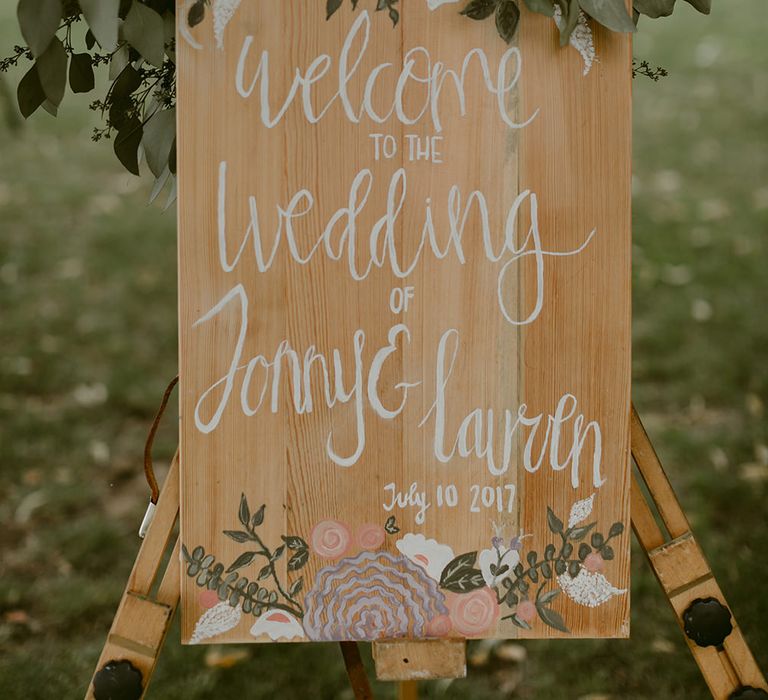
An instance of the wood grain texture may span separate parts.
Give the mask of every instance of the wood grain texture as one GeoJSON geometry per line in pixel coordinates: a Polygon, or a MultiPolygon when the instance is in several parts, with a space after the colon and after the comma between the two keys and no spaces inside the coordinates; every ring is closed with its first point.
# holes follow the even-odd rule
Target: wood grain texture
{"type": "MultiPolygon", "coordinates": [[[[403,564],[391,564],[409,533],[450,547],[454,555],[476,551],[475,571],[497,532],[504,553],[517,535],[526,535],[505,561],[528,568],[526,556],[560,540],[547,526],[548,507],[567,525],[572,504],[595,494],[591,521],[600,532],[629,519],[628,445],[630,322],[630,41],[598,30],[595,37],[599,61],[586,78],[577,51],[559,48],[552,20],[524,12],[517,39],[523,66],[517,87],[499,98],[490,91],[507,50],[491,22],[470,22],[449,5],[431,13],[426,2],[408,3],[394,29],[384,13],[371,13],[368,46],[345,90],[356,111],[366,92],[366,76],[382,64],[369,100],[374,113],[387,113],[404,64],[413,63],[403,93],[401,119],[350,121],[336,79],[342,44],[365,7],[353,14],[346,4],[326,23],[321,1],[266,0],[242,3],[223,33],[224,49],[216,48],[211,17],[191,31],[201,49],[178,37],[178,123],[181,464],[181,538],[189,554],[200,546],[226,568],[246,551],[278,550],[284,535],[297,535],[310,544],[305,567],[288,572],[289,548],[258,581],[265,560],[259,552],[235,573],[274,592],[290,611],[311,607],[350,612],[340,583],[318,584],[320,573],[364,554],[360,528],[382,526],[391,513],[400,529],[375,548],[387,587],[400,574],[428,588],[420,556],[439,563],[441,553],[427,542],[403,564]],[[235,78],[244,39],[254,37],[244,72],[247,83],[255,76],[262,50],[269,53],[269,108],[274,115],[289,95],[297,71],[314,71],[276,126],[262,125],[259,87],[247,98],[236,93],[235,78]],[[574,488],[568,456],[577,440],[576,416],[599,423],[602,439],[599,488],[592,481],[593,436],[587,432],[574,488]],[[195,426],[195,411],[203,396],[201,420],[210,421],[223,395],[242,324],[238,299],[248,299],[247,325],[229,399],[215,428],[205,434],[195,426]],[[323,557],[312,545],[318,522],[344,522],[351,541],[336,558],[323,557]],[[237,518],[244,493],[252,515],[264,503],[259,543],[234,541],[222,532],[243,529],[237,518]],[[437,439],[438,349],[442,339],[449,355],[455,338],[455,360],[445,384],[444,437],[437,439]],[[431,504],[420,521],[417,507],[384,509],[390,483],[406,493],[414,482],[431,504]],[[225,224],[227,258],[233,260],[242,242],[242,258],[230,271],[222,268],[218,238],[221,162],[226,162],[225,224]],[[378,352],[393,342],[375,385],[382,407],[400,414],[385,420],[372,409],[367,376],[378,352]],[[442,73],[438,126],[428,104],[430,73],[460,69],[469,54],[466,80],[442,73]],[[304,265],[294,259],[309,256],[335,211],[355,208],[356,249],[350,253],[349,211],[304,265]],[[419,253],[426,220],[434,229],[440,256],[427,239],[412,272],[399,278],[388,257],[395,249],[402,264],[419,253]],[[442,163],[409,159],[409,142],[438,136],[442,163]],[[281,234],[273,263],[260,272],[254,252],[254,206],[266,255],[281,234]],[[351,204],[350,185],[362,169],[371,169],[370,193],[351,204]],[[414,297],[404,313],[390,311],[390,294],[397,287],[413,287],[414,297]],[[375,160],[373,134],[393,137],[399,148],[393,157],[375,160]],[[327,361],[331,395],[341,386],[351,398],[326,405],[320,355],[327,361]],[[555,408],[569,394],[578,404],[563,422],[557,451],[555,408]],[[352,455],[357,447],[363,421],[366,447],[351,466],[339,466],[328,454],[352,455]],[[401,212],[388,186],[401,168],[407,179],[401,212]],[[524,325],[510,324],[499,310],[523,319],[535,306],[540,289],[544,299],[536,320],[524,325]],[[373,249],[382,259],[362,281],[351,278],[350,265],[365,268],[373,249]],[[535,254],[533,194],[537,195],[540,255],[535,254]],[[330,100],[327,114],[310,125],[300,99],[318,115],[330,100]],[[500,103],[506,117],[520,124],[539,111],[525,128],[509,128],[500,118],[500,103]],[[209,320],[210,310],[238,289],[242,292],[209,320]],[[289,600],[283,595],[300,576],[304,588],[289,600]],[[488,260],[483,226],[496,252],[499,260],[488,260]],[[504,229],[515,200],[521,203],[517,220],[504,229]],[[296,352],[273,360],[283,340],[296,352]],[[366,341],[356,357],[353,338],[362,330],[366,341]],[[310,381],[313,407],[297,391],[310,381]],[[581,253],[554,255],[579,248],[593,229],[596,233],[581,253]],[[542,466],[526,471],[526,464],[542,452],[542,466]],[[508,261],[508,273],[498,300],[499,275],[508,261]],[[523,253],[515,263],[512,251],[497,252],[507,243],[523,253]],[[464,425],[467,454],[455,443],[464,425]],[[297,244],[292,254],[286,241],[291,226],[297,244]],[[485,444],[491,444],[496,464],[489,468],[485,444]],[[482,73],[478,48],[487,57],[488,75],[482,73]],[[353,386],[358,382],[362,411],[358,414],[353,386]],[[399,322],[408,330],[387,340],[399,322]],[[512,436],[504,448],[505,415],[512,436]],[[243,412],[243,394],[254,415],[243,412]],[[370,233],[384,220],[372,245],[370,233]],[[451,226],[464,232],[450,239],[451,226]]],[[[568,623],[564,634],[534,615],[528,631],[512,624],[513,605],[490,611],[494,623],[477,629],[474,608],[457,613],[459,592],[430,592],[436,608],[408,617],[407,627],[379,626],[374,609],[385,599],[369,568],[358,582],[350,572],[345,580],[358,597],[358,628],[328,625],[314,637],[424,636],[437,615],[450,619],[450,636],[627,636],[629,596],[623,593],[592,609],[559,595],[548,605],[568,623]]],[[[188,643],[204,610],[200,584],[182,568],[182,639],[188,643]]],[[[614,557],[604,563],[606,579],[619,589],[629,588],[629,548],[627,531],[612,541],[614,557]]],[[[271,641],[266,633],[250,633],[257,618],[246,613],[236,626],[203,642],[271,641]]],[[[540,586],[559,588],[552,572],[520,588],[517,601],[534,600],[540,586]]],[[[499,577],[491,600],[506,594],[499,577]]],[[[518,65],[511,59],[506,84],[518,65]]]]}

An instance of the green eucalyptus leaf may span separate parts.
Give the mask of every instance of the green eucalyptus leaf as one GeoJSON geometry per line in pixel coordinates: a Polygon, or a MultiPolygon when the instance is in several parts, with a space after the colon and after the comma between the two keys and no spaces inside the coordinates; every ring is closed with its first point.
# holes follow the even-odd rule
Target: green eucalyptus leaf
{"type": "Polygon", "coordinates": [[[544,605],[549,603],[557,597],[560,593],[560,588],[553,588],[540,596],[538,600],[539,604],[544,605]]]}
{"type": "Polygon", "coordinates": [[[171,174],[175,175],[177,170],[177,160],[176,141],[175,137],[169,154],[168,163],[168,168],[171,174]]]}
{"type": "Polygon", "coordinates": [[[591,552],[591,549],[589,545],[585,543],[581,543],[578,550],[578,555],[579,559],[583,561],[591,552]]]}
{"type": "Polygon", "coordinates": [[[156,178],[156,179],[149,197],[147,204],[152,204],[156,200],[160,193],[164,188],[170,176],[170,172],[167,167],[160,176],[156,178]]]}
{"type": "Polygon", "coordinates": [[[599,532],[592,533],[591,542],[593,548],[598,549],[602,547],[604,543],[604,536],[599,532]]]}
{"type": "Polygon", "coordinates": [[[609,545],[605,545],[602,550],[601,553],[602,558],[607,561],[614,559],[615,554],[613,548],[609,545]]]}
{"type": "Polygon", "coordinates": [[[560,24],[560,43],[561,47],[565,46],[569,43],[570,37],[574,30],[578,22],[579,10],[579,0],[561,0],[560,4],[563,11],[563,16],[564,20],[560,24]]]}
{"type": "Polygon", "coordinates": [[[141,121],[135,116],[129,118],[122,126],[118,132],[114,142],[114,151],[120,161],[127,170],[135,175],[139,175],[138,152],[141,143],[143,132],[143,127],[141,121]]]}
{"type": "Polygon", "coordinates": [[[571,578],[575,578],[579,574],[581,567],[578,562],[573,561],[568,564],[568,572],[571,578]]]}
{"type": "Polygon", "coordinates": [[[164,59],[165,51],[165,38],[164,23],[161,15],[150,7],[139,2],[133,2],[122,26],[122,34],[125,40],[140,53],[143,58],[156,67],[161,67],[164,59]]]}
{"type": "Polygon", "coordinates": [[[507,44],[511,43],[517,28],[520,16],[520,12],[516,3],[512,0],[502,0],[496,8],[495,17],[496,27],[499,35],[507,44]]]}
{"type": "Polygon", "coordinates": [[[575,527],[571,529],[569,537],[572,541],[578,541],[584,538],[589,531],[597,524],[595,523],[591,523],[587,525],[580,527],[575,527]]]}
{"type": "Polygon", "coordinates": [[[62,0],[19,0],[17,8],[17,16],[20,29],[23,37],[35,57],[41,56],[49,46],[59,27],[62,17],[62,0]]]}
{"type": "Polygon", "coordinates": [[[123,43],[118,50],[113,53],[109,63],[109,70],[108,75],[109,79],[115,81],[123,71],[129,64],[129,48],[127,44],[123,43]]]}
{"type": "Polygon", "coordinates": [[[88,50],[92,50],[96,44],[96,40],[94,35],[92,31],[88,29],[85,35],[85,43],[88,50]]]}
{"type": "Polygon", "coordinates": [[[584,11],[602,25],[613,31],[631,33],[637,30],[627,10],[623,0],[579,0],[579,4],[584,11]]]}
{"type": "Polygon", "coordinates": [[[30,116],[45,102],[46,98],[39,77],[36,64],[33,64],[27,72],[22,78],[17,87],[17,99],[20,111],[22,115],[25,119],[30,116]]]}
{"type": "Polygon", "coordinates": [[[262,580],[265,579],[271,575],[271,566],[269,565],[265,565],[259,572],[258,576],[258,580],[262,580]]]}
{"type": "Polygon", "coordinates": [[[36,61],[40,82],[47,99],[56,107],[61,103],[66,89],[67,77],[67,54],[61,41],[56,36],[46,50],[36,61]]]}
{"type": "Polygon", "coordinates": [[[674,11],[675,0],[633,0],[633,9],[638,12],[651,18],[656,18],[670,16],[674,11]]]}
{"type": "Polygon", "coordinates": [[[555,570],[557,575],[561,575],[565,573],[567,566],[566,562],[559,558],[555,563],[555,570]]]}
{"type": "Polygon", "coordinates": [[[95,81],[91,55],[87,53],[75,53],[70,57],[69,76],[69,83],[71,88],[74,93],[86,93],[91,91],[95,85],[95,81]]]}
{"type": "Polygon", "coordinates": [[[84,16],[93,34],[103,50],[110,52],[117,47],[120,0],[80,0],[80,5],[84,16]]]}
{"type": "Polygon", "coordinates": [[[531,11],[550,17],[554,16],[554,5],[552,0],[525,0],[526,7],[531,11]]]}
{"type": "Polygon", "coordinates": [[[488,18],[496,9],[499,0],[470,0],[461,12],[461,14],[475,20],[482,20],[488,18]]]}
{"type": "Polygon", "coordinates": [[[693,6],[695,9],[704,14],[709,14],[711,10],[711,0],[686,0],[689,4],[693,6]]]}
{"type": "Polygon", "coordinates": [[[550,579],[552,575],[552,569],[551,565],[548,560],[542,563],[540,568],[542,574],[546,579],[550,579]]]}
{"type": "Polygon", "coordinates": [[[527,630],[531,630],[531,626],[525,621],[518,617],[517,614],[514,613],[508,617],[516,626],[527,630]]]}

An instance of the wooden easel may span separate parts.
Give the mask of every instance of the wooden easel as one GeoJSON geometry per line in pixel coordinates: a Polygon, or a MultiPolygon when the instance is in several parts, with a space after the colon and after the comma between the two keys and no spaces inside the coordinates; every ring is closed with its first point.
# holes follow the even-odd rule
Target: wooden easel
{"type": "MultiPolygon", "coordinates": [[[[631,413],[631,453],[637,468],[633,474],[631,498],[631,521],[636,535],[686,637],[686,641],[715,700],[743,700],[768,696],[768,685],[732,615],[725,606],[725,600],[634,407],[631,413]]],[[[146,691],[179,600],[180,592],[179,540],[173,537],[179,509],[179,472],[177,452],[162,490],[153,520],[140,549],[85,698],[89,699],[138,700],[146,691]],[[167,549],[172,549],[165,571],[160,568],[167,549]]],[[[394,641],[374,642],[373,653],[378,679],[400,681],[400,699],[417,698],[417,680],[463,677],[467,673],[464,641],[394,641]]],[[[340,646],[355,699],[364,700],[373,697],[356,642],[342,642],[340,646]]]]}

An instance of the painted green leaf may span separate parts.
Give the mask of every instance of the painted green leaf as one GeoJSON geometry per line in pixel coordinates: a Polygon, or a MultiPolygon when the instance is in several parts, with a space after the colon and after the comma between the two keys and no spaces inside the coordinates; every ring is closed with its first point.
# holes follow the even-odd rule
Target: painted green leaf
{"type": "Polygon", "coordinates": [[[444,568],[441,574],[440,585],[443,586],[443,582],[454,576],[458,571],[473,568],[477,558],[477,552],[469,552],[460,555],[451,560],[444,568]]]}
{"type": "Polygon", "coordinates": [[[623,0],[578,0],[582,10],[583,10],[601,24],[611,30],[618,32],[635,32],[636,28],[626,8],[623,0]]]}
{"type": "Polygon", "coordinates": [[[299,578],[293,582],[290,586],[289,591],[289,596],[293,597],[301,591],[303,587],[303,578],[299,578]]]}
{"type": "Polygon", "coordinates": [[[592,523],[585,526],[572,528],[570,532],[569,538],[574,541],[578,541],[584,538],[588,533],[597,523],[592,523]]]}
{"type": "Polygon", "coordinates": [[[613,548],[609,545],[605,545],[602,549],[601,554],[602,558],[607,561],[613,560],[615,555],[613,548]]]}
{"type": "Polygon", "coordinates": [[[555,563],[555,570],[557,575],[563,575],[567,569],[567,563],[561,559],[558,559],[555,563]]]}
{"type": "Polygon", "coordinates": [[[258,576],[258,580],[263,580],[270,576],[272,570],[270,565],[265,565],[259,572],[258,576]]]}
{"type": "Polygon", "coordinates": [[[516,613],[513,614],[504,619],[510,619],[516,626],[527,630],[531,630],[531,626],[525,621],[518,617],[516,613]]]}
{"type": "Polygon", "coordinates": [[[568,564],[568,572],[571,578],[575,578],[579,574],[581,567],[578,562],[573,561],[568,564]]]}
{"type": "Polygon", "coordinates": [[[86,93],[91,91],[95,85],[94,73],[90,54],[86,53],[75,53],[70,57],[69,74],[69,83],[71,88],[74,93],[86,93]]]}
{"type": "Polygon", "coordinates": [[[61,103],[66,89],[67,77],[67,54],[61,41],[56,36],[41,56],[36,61],[40,82],[47,99],[56,107],[61,103]]]}
{"type": "Polygon", "coordinates": [[[566,626],[560,614],[553,610],[539,603],[536,606],[537,612],[544,623],[553,628],[565,633],[570,633],[570,630],[566,626]]]}
{"type": "Polygon", "coordinates": [[[671,15],[674,9],[675,0],[633,0],[633,8],[640,13],[651,18],[665,17],[671,15]]]}
{"type": "Polygon", "coordinates": [[[205,4],[204,0],[197,0],[190,8],[188,13],[187,20],[189,27],[195,27],[203,21],[205,14],[205,4]]]}
{"type": "Polygon", "coordinates": [[[34,63],[20,81],[17,90],[17,99],[20,111],[23,117],[27,118],[37,110],[43,103],[46,99],[39,77],[36,65],[34,63]]]}
{"type": "Polygon", "coordinates": [[[45,52],[59,27],[62,17],[62,5],[61,0],[19,0],[17,8],[17,17],[22,35],[34,56],[39,57],[45,52]]]}
{"type": "Polygon", "coordinates": [[[583,561],[591,552],[591,549],[589,545],[583,542],[579,547],[578,551],[578,555],[579,559],[583,561]]]}
{"type": "Polygon", "coordinates": [[[118,36],[118,16],[120,4],[120,0],[80,0],[80,5],[84,16],[93,34],[103,50],[111,52],[116,48],[118,36]]]}
{"type": "Polygon", "coordinates": [[[452,576],[441,580],[440,584],[441,588],[457,593],[466,593],[484,586],[485,582],[481,570],[470,568],[462,568],[453,572],[452,576]]]}
{"type": "Polygon", "coordinates": [[[290,550],[297,550],[306,549],[308,545],[301,537],[295,536],[282,536],[282,539],[290,550]]]}
{"type": "Polygon", "coordinates": [[[277,561],[283,554],[286,548],[285,545],[280,545],[273,553],[271,558],[270,561],[273,562],[277,561]]]}
{"type": "Polygon", "coordinates": [[[573,551],[573,546],[570,542],[566,542],[563,546],[561,550],[561,556],[565,559],[569,558],[573,551]]]}
{"type": "Polygon", "coordinates": [[[164,24],[161,15],[150,7],[139,2],[133,2],[122,26],[122,34],[125,40],[143,56],[148,62],[157,67],[161,67],[164,59],[164,24]]]}
{"type": "Polygon", "coordinates": [[[499,0],[470,0],[461,12],[460,14],[464,15],[474,20],[482,20],[488,18],[495,10],[499,0]]]}
{"type": "Polygon", "coordinates": [[[552,17],[554,13],[554,5],[552,0],[525,0],[526,7],[531,11],[550,17],[552,17]]]}
{"type": "MultiPolygon", "coordinates": [[[[147,148],[148,141],[153,148],[159,145],[156,143],[161,140],[161,130],[162,124],[157,123],[154,127],[150,127],[157,117],[164,113],[158,111],[145,125],[144,142],[145,151],[147,151],[147,158],[150,169],[156,177],[160,175],[152,166],[147,148]]],[[[251,517],[247,499],[244,493],[241,493],[241,498],[239,506],[238,517],[241,524],[248,528],[251,517]]],[[[162,122],[162,118],[158,121],[162,122]]],[[[166,163],[167,161],[167,153],[166,155],[166,163]]]]}
{"type": "Polygon", "coordinates": [[[238,556],[234,562],[226,569],[226,573],[229,573],[238,569],[246,565],[251,563],[257,554],[254,550],[249,552],[245,552],[238,556]]]}
{"type": "Polygon", "coordinates": [[[610,539],[611,538],[615,537],[621,534],[624,530],[624,526],[622,522],[616,522],[611,525],[608,535],[610,539]]]}
{"type": "Polygon", "coordinates": [[[223,534],[233,540],[239,543],[243,543],[250,540],[250,536],[248,533],[240,531],[224,530],[223,534]]]}
{"type": "Polygon", "coordinates": [[[548,561],[544,561],[540,567],[542,575],[547,579],[550,579],[552,575],[552,569],[551,565],[548,561]]]}
{"type": "Polygon", "coordinates": [[[326,19],[330,19],[331,16],[340,8],[342,4],[342,0],[326,0],[326,19]]]}
{"type": "Polygon", "coordinates": [[[556,549],[553,544],[549,544],[545,547],[544,556],[546,560],[550,560],[554,558],[556,549]]]}
{"type": "Polygon", "coordinates": [[[547,507],[547,520],[549,528],[552,532],[557,534],[562,533],[563,529],[563,524],[561,520],[556,516],[550,507],[547,507]]]}
{"type": "Polygon", "coordinates": [[[385,531],[390,534],[395,534],[400,532],[400,528],[396,525],[396,521],[395,516],[389,516],[386,521],[385,526],[385,531]]]}
{"type": "Polygon", "coordinates": [[[540,596],[538,600],[541,605],[545,605],[555,599],[560,593],[560,588],[554,588],[544,593],[540,596]]]}
{"type": "Polygon", "coordinates": [[[497,31],[500,37],[507,43],[511,43],[517,28],[520,16],[520,12],[516,3],[511,0],[501,0],[496,10],[495,19],[497,31]]]}
{"type": "Polygon", "coordinates": [[[505,600],[506,604],[510,607],[516,606],[519,601],[519,596],[511,589],[506,595],[505,600]]]}
{"type": "Polygon", "coordinates": [[[262,505],[256,512],[252,517],[251,526],[255,528],[261,525],[264,520],[266,504],[262,504],[262,505]]]}
{"type": "Polygon", "coordinates": [[[592,546],[596,549],[598,549],[603,546],[605,540],[603,535],[599,532],[592,533],[591,542],[592,546]]]}
{"type": "Polygon", "coordinates": [[[309,553],[307,549],[301,549],[291,556],[288,562],[288,566],[287,567],[288,571],[296,571],[301,569],[308,561],[309,553]]]}

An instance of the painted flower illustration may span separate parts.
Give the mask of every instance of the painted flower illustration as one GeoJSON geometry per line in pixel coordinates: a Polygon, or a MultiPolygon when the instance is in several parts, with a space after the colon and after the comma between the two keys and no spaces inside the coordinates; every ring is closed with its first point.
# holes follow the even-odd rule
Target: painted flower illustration
{"type": "Polygon", "coordinates": [[[258,638],[263,635],[267,635],[271,640],[275,641],[281,639],[304,638],[305,634],[301,623],[291,614],[281,610],[274,610],[266,613],[257,618],[250,630],[251,635],[258,638]]]}
{"type": "Polygon", "coordinates": [[[588,607],[596,607],[604,603],[614,596],[626,593],[626,589],[618,589],[611,584],[602,573],[589,571],[583,567],[574,578],[568,572],[558,576],[558,582],[561,588],[570,599],[579,604],[588,607]]]}
{"type": "Polygon", "coordinates": [[[458,0],[427,0],[427,3],[430,10],[433,11],[443,5],[448,4],[454,4],[460,1],[458,0]]]}
{"type": "Polygon", "coordinates": [[[226,602],[220,602],[211,607],[206,609],[196,623],[193,633],[190,639],[190,644],[197,644],[203,641],[233,629],[240,622],[242,615],[240,608],[231,606],[226,602]]]}
{"type": "Polygon", "coordinates": [[[343,522],[332,520],[325,520],[316,524],[312,531],[310,538],[310,543],[313,551],[320,556],[329,559],[339,559],[347,552],[352,538],[349,528],[343,522]]]}
{"type": "Polygon", "coordinates": [[[305,597],[304,629],[310,639],[331,641],[346,640],[370,640],[382,638],[408,637],[412,638],[425,637],[429,621],[448,612],[443,594],[433,580],[407,558],[383,552],[363,552],[354,557],[344,559],[319,571],[312,588],[305,597]]]}
{"type": "Polygon", "coordinates": [[[376,524],[365,524],[357,529],[355,536],[357,544],[361,549],[368,550],[376,550],[382,547],[386,537],[385,529],[381,526],[376,524]]]}
{"type": "Polygon", "coordinates": [[[483,587],[461,595],[453,594],[449,599],[450,619],[455,630],[464,637],[475,637],[494,630],[499,619],[500,609],[496,594],[489,588],[483,587]]]}
{"type": "Polygon", "coordinates": [[[397,549],[410,560],[425,569],[428,575],[435,581],[439,581],[444,568],[455,556],[450,546],[438,543],[435,539],[428,539],[422,534],[407,533],[396,542],[397,549]]]}

